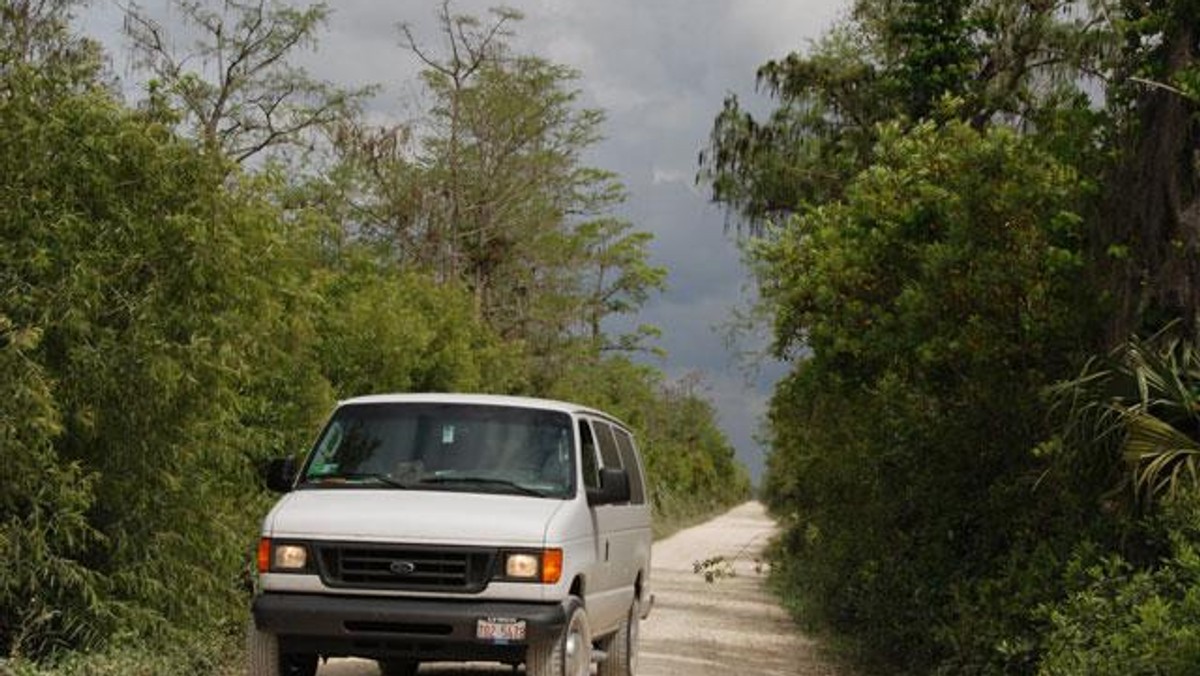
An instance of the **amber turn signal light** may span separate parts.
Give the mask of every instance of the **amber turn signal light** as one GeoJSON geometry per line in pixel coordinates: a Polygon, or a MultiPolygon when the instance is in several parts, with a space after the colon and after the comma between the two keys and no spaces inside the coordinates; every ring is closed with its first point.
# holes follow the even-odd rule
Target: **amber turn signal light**
{"type": "Polygon", "coordinates": [[[269,538],[260,538],[257,550],[257,555],[256,559],[257,565],[257,571],[261,574],[269,572],[270,566],[271,546],[271,542],[269,538]]]}
{"type": "Polygon", "coordinates": [[[545,584],[556,584],[561,578],[563,570],[563,551],[560,549],[548,549],[543,551],[541,574],[541,581],[545,584]]]}

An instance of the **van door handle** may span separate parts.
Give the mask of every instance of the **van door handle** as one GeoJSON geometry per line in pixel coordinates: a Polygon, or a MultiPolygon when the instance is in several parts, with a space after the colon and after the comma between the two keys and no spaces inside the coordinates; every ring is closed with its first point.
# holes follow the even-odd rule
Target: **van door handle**
{"type": "Polygon", "coordinates": [[[605,548],[605,562],[609,562],[610,546],[610,541],[606,539],[605,548]]]}

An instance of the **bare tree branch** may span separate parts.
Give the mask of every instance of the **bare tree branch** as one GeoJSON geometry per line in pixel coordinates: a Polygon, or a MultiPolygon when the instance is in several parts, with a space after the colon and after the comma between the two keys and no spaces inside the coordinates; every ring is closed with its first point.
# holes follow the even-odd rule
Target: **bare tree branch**
{"type": "Polygon", "coordinates": [[[173,0],[185,22],[202,33],[194,48],[182,56],[170,43],[163,28],[137,5],[126,6],[125,31],[139,57],[137,66],[153,74],[187,114],[186,121],[201,140],[240,163],[280,145],[312,144],[311,131],[353,113],[374,87],[348,91],[311,79],[303,69],[288,66],[288,59],[302,46],[316,43],[316,35],[329,13],[324,3],[295,9],[277,0],[249,2],[225,1],[221,11],[208,10],[203,3],[173,0]],[[187,67],[188,60],[197,57],[216,66],[215,74],[202,67],[187,67]]]}

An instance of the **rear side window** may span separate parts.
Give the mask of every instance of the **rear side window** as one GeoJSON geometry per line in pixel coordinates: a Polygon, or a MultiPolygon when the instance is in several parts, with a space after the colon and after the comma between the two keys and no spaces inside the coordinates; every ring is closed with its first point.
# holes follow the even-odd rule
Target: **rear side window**
{"type": "Polygon", "coordinates": [[[598,444],[604,467],[615,468],[624,468],[629,476],[631,499],[631,504],[644,504],[646,499],[644,481],[631,435],[623,429],[600,421],[593,421],[598,444]]]}
{"type": "Polygon", "coordinates": [[[592,421],[594,427],[604,468],[622,468],[620,454],[610,426],[606,423],[599,421],[592,421]]]}
{"type": "Polygon", "coordinates": [[[646,500],[643,476],[631,435],[623,429],[613,427],[623,466],[628,472],[630,480],[631,500],[632,504],[644,504],[646,500]]]}

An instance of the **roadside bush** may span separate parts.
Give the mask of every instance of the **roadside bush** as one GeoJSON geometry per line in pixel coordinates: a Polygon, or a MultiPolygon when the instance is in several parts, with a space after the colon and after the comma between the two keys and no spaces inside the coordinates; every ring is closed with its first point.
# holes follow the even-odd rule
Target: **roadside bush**
{"type": "Polygon", "coordinates": [[[62,427],[51,393],[51,384],[28,354],[37,347],[39,331],[15,326],[0,313],[0,371],[6,375],[0,381],[0,489],[0,583],[0,655],[41,656],[62,645],[87,645],[93,642],[108,617],[104,580],[80,561],[83,554],[103,540],[85,518],[94,501],[94,479],[77,464],[60,463],[53,442],[62,427]]]}
{"type": "MultiPolygon", "coordinates": [[[[240,624],[236,631],[224,632],[213,630],[198,632],[180,632],[169,640],[150,645],[134,636],[117,637],[106,643],[103,648],[92,652],[69,652],[42,663],[24,661],[16,662],[11,669],[12,676],[178,676],[182,674],[203,674],[209,676],[240,676],[246,672],[243,657],[244,631],[240,624]]],[[[0,662],[0,674],[8,674],[0,662]]]]}
{"type": "Polygon", "coordinates": [[[21,430],[4,438],[5,483],[2,522],[19,525],[5,543],[19,564],[5,567],[23,598],[7,598],[2,613],[36,613],[22,625],[35,631],[20,640],[33,657],[66,646],[88,646],[119,627],[152,634],[166,624],[203,627],[238,606],[235,587],[248,513],[240,508],[248,479],[234,419],[240,374],[251,367],[245,357],[263,333],[261,321],[279,261],[267,203],[227,185],[218,164],[166,130],[154,111],[129,111],[103,89],[65,90],[47,73],[20,69],[7,73],[8,94],[0,97],[0,234],[6,245],[0,252],[0,314],[8,319],[5,387],[17,389],[4,418],[21,430]]]}
{"type": "Polygon", "coordinates": [[[1136,566],[1115,553],[1101,556],[1094,549],[1073,558],[1065,580],[1070,593],[1064,601],[1042,608],[1050,626],[1045,642],[1045,655],[1037,672],[1046,676],[1066,676],[1076,674],[1094,674],[1098,676],[1179,675],[1195,674],[1200,661],[1200,496],[1191,493],[1168,506],[1160,525],[1160,535],[1170,542],[1168,553],[1152,567],[1136,566]]]}
{"type": "Polygon", "coordinates": [[[524,353],[520,344],[503,344],[496,335],[473,315],[472,300],[467,290],[454,283],[436,284],[426,276],[395,271],[369,260],[363,251],[344,262],[320,292],[322,311],[317,319],[316,338],[312,359],[339,398],[383,392],[444,391],[510,392],[521,386],[524,353]]]}
{"type": "Polygon", "coordinates": [[[1025,635],[1029,614],[1055,592],[1023,586],[1024,564],[1052,567],[1034,572],[1034,579],[1056,579],[1057,552],[1039,552],[1035,545],[1065,528],[1057,496],[1035,491],[1040,461],[1030,450],[1050,434],[1040,392],[1070,371],[1091,306],[1080,294],[1079,220],[1072,211],[1087,190],[1075,173],[1009,130],[977,131],[966,124],[928,124],[901,133],[899,127],[884,127],[875,165],[846,186],[845,198],[794,217],[758,250],[766,298],[776,310],[776,338],[779,350],[810,350],[773,396],[770,418],[774,437],[765,496],[785,526],[782,555],[794,559],[781,571],[800,577],[784,586],[800,593],[805,619],[853,636],[894,670],[926,673],[952,657],[961,674],[1020,670],[1025,651],[1004,641],[1025,635]],[[980,619],[971,612],[1003,599],[980,619]]]}

